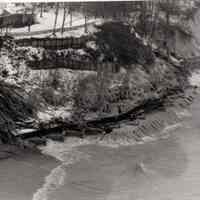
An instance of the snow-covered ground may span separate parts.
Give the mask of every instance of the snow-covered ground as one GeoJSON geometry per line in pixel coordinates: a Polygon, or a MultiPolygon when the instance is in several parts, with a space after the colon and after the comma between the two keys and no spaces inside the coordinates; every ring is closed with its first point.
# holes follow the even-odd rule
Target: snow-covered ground
{"type": "MultiPolygon", "coordinates": [[[[9,32],[15,36],[18,37],[22,37],[26,36],[27,37],[31,37],[35,36],[40,37],[52,35],[53,27],[54,29],[55,17],[55,10],[52,9],[47,12],[44,12],[42,17],[40,17],[40,13],[36,13],[36,21],[38,22],[30,27],[30,31],[29,33],[28,27],[16,28],[11,29],[9,32]]],[[[68,14],[67,13],[65,21],[64,25],[64,28],[76,27],[77,26],[84,25],[85,23],[85,19],[83,15],[79,13],[73,13],[72,18],[72,26],[70,26],[70,15],[68,14]]],[[[80,30],[75,30],[71,31],[70,30],[71,34],[67,33],[70,31],[68,31],[63,34],[61,34],[61,30],[56,30],[57,34],[56,37],[61,37],[70,35],[74,35],[74,31],[75,31],[75,35],[80,35],[84,34],[84,28],[80,28],[80,30]]],[[[58,15],[57,20],[56,29],[60,29],[62,27],[63,19],[63,9],[60,9],[58,15]]],[[[93,18],[88,18],[86,23],[91,23],[93,22],[100,21],[93,18]]]]}
{"type": "MultiPolygon", "coordinates": [[[[53,29],[54,25],[55,15],[55,10],[49,10],[48,12],[44,12],[43,15],[43,17],[40,17],[40,13],[37,13],[36,16],[36,20],[38,23],[34,25],[31,26],[31,32],[34,31],[41,31],[47,29],[53,29]]],[[[83,23],[84,19],[82,15],[77,13],[74,13],[74,15],[72,19],[73,22],[72,25],[76,25],[82,23],[83,23]]],[[[62,26],[63,18],[63,10],[61,9],[60,8],[57,19],[57,24],[56,28],[60,27],[62,26]]],[[[25,27],[21,28],[14,28],[10,31],[13,32],[28,32],[28,27],[25,27]]],[[[65,27],[68,26],[69,26],[70,18],[70,17],[68,14],[65,21],[65,27]]]]}
{"type": "MultiPolygon", "coordinates": [[[[88,30],[86,34],[85,31],[84,24],[77,25],[72,28],[69,29],[71,30],[64,30],[66,31],[62,34],[60,30],[58,31],[56,31],[56,36],[57,38],[66,37],[81,37],[81,36],[90,34],[94,32],[95,30],[93,23],[94,21],[96,25],[102,22],[102,20],[96,20],[92,19],[88,21],[87,30],[88,30]],[[83,25],[82,27],[78,27],[76,26],[81,26],[79,25],[83,25]]],[[[47,30],[41,31],[39,34],[38,31],[33,32],[32,31],[30,35],[29,32],[25,32],[25,35],[22,31],[21,33],[17,33],[14,37],[17,39],[26,38],[32,38],[30,37],[38,38],[51,37],[55,37],[52,33],[52,29],[48,29],[48,32],[47,30]]]]}
{"type": "Polygon", "coordinates": [[[70,117],[72,110],[72,105],[68,104],[70,105],[64,107],[62,106],[55,107],[51,106],[51,107],[49,106],[47,110],[43,111],[39,111],[37,114],[37,116],[39,120],[39,121],[43,122],[47,122],[53,120],[51,119],[60,118],[65,119],[70,118],[70,117]]]}

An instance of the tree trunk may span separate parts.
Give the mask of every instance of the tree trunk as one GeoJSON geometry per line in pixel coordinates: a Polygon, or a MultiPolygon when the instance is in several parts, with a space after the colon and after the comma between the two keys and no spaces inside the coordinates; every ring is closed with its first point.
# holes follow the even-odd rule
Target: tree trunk
{"type": "Polygon", "coordinates": [[[40,16],[42,19],[43,15],[43,3],[41,3],[40,6],[40,16]]]}
{"type": "Polygon", "coordinates": [[[56,30],[57,20],[59,9],[59,4],[58,2],[56,6],[55,17],[54,26],[53,31],[53,35],[55,35],[56,30]]]}
{"type": "Polygon", "coordinates": [[[65,6],[64,8],[63,19],[61,32],[63,35],[65,22],[66,16],[66,14],[67,10],[65,6]]]}
{"type": "Polygon", "coordinates": [[[149,39],[150,37],[150,45],[152,48],[152,44],[154,36],[157,26],[158,19],[159,17],[160,11],[157,5],[157,3],[153,3],[152,8],[152,13],[153,11],[152,18],[152,27],[150,35],[149,39]]]}
{"type": "Polygon", "coordinates": [[[72,27],[72,10],[70,10],[70,27],[72,27]]]}
{"type": "Polygon", "coordinates": [[[87,16],[85,14],[85,33],[88,33],[87,22],[87,16]]]}

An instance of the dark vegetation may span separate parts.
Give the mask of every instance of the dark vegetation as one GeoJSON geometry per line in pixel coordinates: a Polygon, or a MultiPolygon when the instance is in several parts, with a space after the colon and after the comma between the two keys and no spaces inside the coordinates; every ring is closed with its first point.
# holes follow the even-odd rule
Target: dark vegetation
{"type": "Polygon", "coordinates": [[[104,56],[103,61],[115,62],[122,65],[139,64],[152,64],[154,61],[154,56],[151,47],[147,45],[145,46],[141,40],[141,39],[137,38],[135,32],[131,32],[131,26],[123,24],[122,22],[109,22],[97,27],[98,30],[95,35],[96,41],[97,46],[99,50],[104,56]]]}
{"type": "Polygon", "coordinates": [[[17,13],[15,14],[10,14],[3,16],[0,17],[0,28],[22,28],[20,27],[30,26],[36,23],[36,20],[34,15],[32,14],[27,14],[17,13]]]}

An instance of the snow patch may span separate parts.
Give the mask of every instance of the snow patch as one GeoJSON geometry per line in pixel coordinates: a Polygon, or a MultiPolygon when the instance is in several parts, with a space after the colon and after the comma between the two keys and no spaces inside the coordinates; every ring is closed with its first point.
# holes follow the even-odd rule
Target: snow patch
{"type": "Polygon", "coordinates": [[[162,132],[162,134],[164,134],[174,131],[179,128],[182,127],[182,123],[177,123],[175,124],[166,126],[162,132]]]}
{"type": "Polygon", "coordinates": [[[177,117],[181,119],[185,117],[191,117],[192,115],[188,110],[184,109],[184,110],[178,112],[177,110],[176,115],[179,116],[177,117]]]}
{"type": "Polygon", "coordinates": [[[70,112],[72,108],[71,106],[67,107],[63,107],[62,106],[58,107],[49,107],[48,110],[44,111],[39,111],[37,114],[38,119],[43,122],[47,122],[54,118],[61,118],[63,119],[70,118],[71,114],[71,112],[70,112]]]}

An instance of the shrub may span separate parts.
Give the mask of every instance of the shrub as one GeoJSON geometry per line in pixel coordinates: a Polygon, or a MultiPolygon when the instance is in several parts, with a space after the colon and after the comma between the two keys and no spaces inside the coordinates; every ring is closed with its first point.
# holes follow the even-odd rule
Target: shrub
{"type": "Polygon", "coordinates": [[[102,25],[98,26],[97,27],[98,31],[95,34],[97,46],[104,58],[104,60],[112,62],[113,61],[117,62],[123,65],[127,65],[139,63],[140,64],[152,64],[154,61],[154,56],[152,51],[150,47],[143,44],[143,41],[136,37],[136,34],[131,32],[131,27],[128,25],[126,25],[121,22],[107,22],[102,25]]]}

